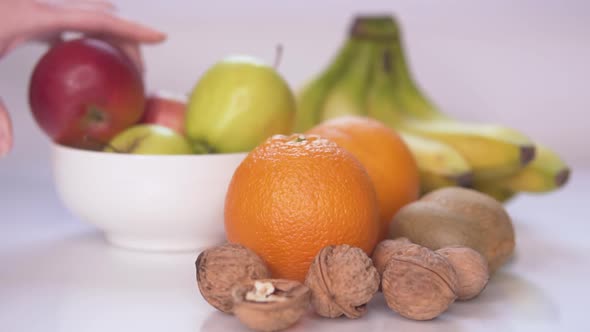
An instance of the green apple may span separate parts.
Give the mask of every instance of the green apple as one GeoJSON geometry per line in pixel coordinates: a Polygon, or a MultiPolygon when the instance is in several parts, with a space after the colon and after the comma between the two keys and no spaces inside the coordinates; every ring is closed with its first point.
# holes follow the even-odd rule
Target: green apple
{"type": "Polygon", "coordinates": [[[152,155],[159,154],[193,154],[194,152],[189,142],[185,137],[171,129],[162,125],[146,124],[140,124],[128,128],[115,136],[103,151],[112,152],[136,154],[148,154],[152,155]]]}
{"type": "Polygon", "coordinates": [[[249,56],[232,56],[223,59],[207,70],[197,83],[190,94],[185,121],[185,131],[196,153],[228,153],[249,151],[269,137],[276,134],[290,134],[293,126],[296,104],[294,95],[288,84],[273,67],[256,58],[249,56]]]}

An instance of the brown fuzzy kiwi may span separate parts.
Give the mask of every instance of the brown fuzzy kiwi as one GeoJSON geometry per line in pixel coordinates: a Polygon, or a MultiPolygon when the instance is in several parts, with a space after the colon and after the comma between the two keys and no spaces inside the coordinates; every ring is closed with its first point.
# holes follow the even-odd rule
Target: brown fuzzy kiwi
{"type": "Polygon", "coordinates": [[[436,250],[445,247],[459,245],[469,247],[477,251],[487,259],[491,273],[495,272],[500,267],[512,256],[515,246],[515,236],[511,219],[501,204],[491,197],[471,189],[456,187],[450,187],[437,190],[425,195],[418,201],[407,205],[398,211],[391,224],[390,233],[391,238],[405,237],[414,243],[436,250]]]}

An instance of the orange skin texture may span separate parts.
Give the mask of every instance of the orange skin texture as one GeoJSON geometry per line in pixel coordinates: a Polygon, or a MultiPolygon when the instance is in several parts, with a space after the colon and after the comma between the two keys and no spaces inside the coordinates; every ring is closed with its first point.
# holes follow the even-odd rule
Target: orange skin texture
{"type": "Polygon", "coordinates": [[[380,241],[386,238],[389,225],[397,211],[405,205],[418,199],[420,192],[420,181],[418,167],[408,147],[397,133],[377,120],[371,118],[359,116],[343,116],[328,120],[310,129],[305,133],[318,135],[333,141],[350,152],[363,164],[371,178],[376,191],[379,204],[381,224],[380,241]]]}
{"type": "Polygon", "coordinates": [[[266,262],[274,278],[285,278],[303,282],[314,258],[321,249],[328,245],[348,244],[360,248],[370,255],[377,243],[380,227],[376,193],[366,170],[354,156],[333,142],[313,135],[294,134],[289,136],[280,135],[272,137],[252,150],[236,170],[228,188],[225,204],[225,228],[228,241],[241,244],[253,250],[266,262]]]}

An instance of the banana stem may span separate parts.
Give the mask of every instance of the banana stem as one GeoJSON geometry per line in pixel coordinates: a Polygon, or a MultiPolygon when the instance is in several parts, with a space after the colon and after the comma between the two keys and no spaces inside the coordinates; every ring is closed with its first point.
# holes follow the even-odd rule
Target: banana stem
{"type": "Polygon", "coordinates": [[[387,73],[389,74],[393,72],[392,56],[391,52],[389,48],[387,48],[383,50],[381,61],[382,61],[383,70],[387,73]]]}
{"type": "Polygon", "coordinates": [[[360,15],[355,17],[349,31],[349,35],[351,39],[358,39],[367,40],[383,44],[387,47],[383,55],[383,69],[391,78],[394,82],[398,93],[404,97],[402,98],[412,100],[412,112],[427,118],[440,117],[440,113],[436,111],[436,108],[424,93],[420,87],[413,78],[407,61],[401,34],[401,30],[397,21],[393,15],[360,15]]]}

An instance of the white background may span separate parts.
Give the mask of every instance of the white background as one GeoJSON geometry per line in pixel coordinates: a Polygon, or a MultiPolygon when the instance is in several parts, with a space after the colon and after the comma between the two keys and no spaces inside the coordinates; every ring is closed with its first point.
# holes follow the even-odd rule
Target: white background
{"type": "MultiPolygon", "coordinates": [[[[341,43],[354,13],[394,12],[402,22],[412,68],[419,82],[446,112],[461,119],[501,123],[511,126],[556,149],[574,167],[573,177],[565,189],[539,197],[524,195],[506,205],[516,227],[517,247],[515,258],[494,277],[482,295],[470,303],[457,303],[439,319],[429,322],[412,322],[389,312],[379,295],[369,306],[369,314],[361,320],[323,320],[309,314],[293,331],[519,331],[587,331],[587,308],[590,247],[588,240],[590,157],[586,144],[588,126],[590,61],[590,2],[581,0],[553,1],[417,1],[193,1],[116,1],[125,15],[157,27],[170,35],[162,45],[143,48],[148,70],[145,78],[150,89],[162,88],[182,92],[189,91],[206,68],[227,54],[244,53],[272,60],[276,43],[284,44],[285,52],[280,70],[295,89],[325,66],[341,43]]],[[[74,218],[58,201],[50,175],[48,141],[34,123],[26,102],[27,86],[31,69],[46,47],[32,44],[18,49],[0,62],[0,94],[14,117],[16,140],[15,150],[0,163],[0,331],[92,332],[97,331],[243,331],[235,318],[217,313],[198,294],[194,274],[195,252],[181,255],[147,254],[115,248],[106,244],[98,231],[74,218]]]]}
{"type": "MultiPolygon", "coordinates": [[[[163,44],[143,48],[147,66],[146,81],[149,89],[168,89],[180,92],[189,92],[205,69],[224,56],[237,53],[251,54],[272,61],[277,43],[283,44],[285,51],[280,70],[295,90],[324,67],[340,45],[353,15],[357,13],[394,13],[401,22],[412,69],[420,84],[444,111],[460,119],[500,123],[515,128],[557,150],[573,167],[590,166],[590,153],[584,145],[590,121],[587,116],[590,105],[588,90],[590,80],[590,2],[581,0],[545,1],[465,1],[391,1],[269,1],[210,1],[178,0],[156,1],[116,1],[122,14],[161,29],[170,36],[163,44]]],[[[17,172],[47,176],[48,156],[47,141],[32,119],[27,102],[27,85],[34,64],[46,49],[40,45],[30,45],[17,50],[0,62],[0,94],[13,115],[16,134],[15,149],[9,158],[0,161],[0,173],[9,174],[17,172]]]]}

